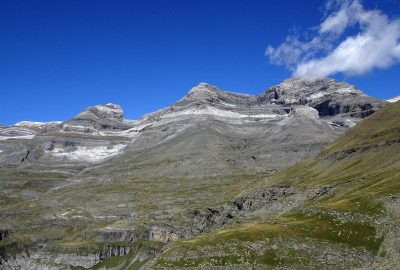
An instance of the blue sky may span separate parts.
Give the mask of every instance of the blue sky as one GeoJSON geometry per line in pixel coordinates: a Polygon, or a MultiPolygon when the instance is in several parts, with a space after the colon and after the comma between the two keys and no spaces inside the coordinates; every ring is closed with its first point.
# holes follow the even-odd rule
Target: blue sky
{"type": "MultiPolygon", "coordinates": [[[[0,124],[7,125],[23,120],[38,121],[65,120],[72,117],[87,106],[112,102],[123,106],[126,118],[135,119],[144,114],[169,105],[186,94],[189,89],[200,82],[207,82],[226,90],[257,94],[289,77],[294,73],[298,63],[291,67],[277,64],[265,52],[268,46],[276,50],[291,36],[295,35],[305,44],[314,36],[318,36],[315,30],[329,15],[324,7],[327,1],[268,0],[227,1],[203,0],[178,1],[174,0],[160,1],[88,1],[36,1],[0,0],[0,91],[1,95],[0,124]]],[[[346,72],[333,73],[328,76],[352,83],[370,95],[385,98],[400,95],[400,64],[394,60],[385,68],[375,68],[357,75],[346,72]]],[[[391,22],[400,18],[400,0],[373,0],[360,2],[365,10],[380,10],[391,22]]],[[[349,25],[338,39],[332,40],[332,46],[336,46],[347,37],[358,33],[357,25],[349,25]]],[[[315,57],[322,57],[330,52],[317,51],[315,57]]],[[[303,62],[311,59],[301,58],[303,62]]]]}

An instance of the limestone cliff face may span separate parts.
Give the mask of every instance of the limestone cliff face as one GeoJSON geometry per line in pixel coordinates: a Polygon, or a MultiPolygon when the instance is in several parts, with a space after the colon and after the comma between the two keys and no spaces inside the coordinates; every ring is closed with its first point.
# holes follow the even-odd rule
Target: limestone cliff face
{"type": "Polygon", "coordinates": [[[172,242],[176,241],[180,237],[177,233],[174,228],[168,226],[156,225],[153,225],[149,226],[149,234],[148,240],[163,242],[172,242]]]}
{"type": "Polygon", "coordinates": [[[269,89],[260,95],[260,99],[263,103],[268,102],[285,105],[306,105],[318,110],[319,116],[331,122],[346,126],[352,126],[358,122],[357,119],[365,117],[373,113],[375,110],[383,107],[386,102],[368,96],[358,89],[351,85],[342,82],[338,82],[333,79],[324,79],[304,80],[295,78],[287,80],[280,84],[269,89]]]}

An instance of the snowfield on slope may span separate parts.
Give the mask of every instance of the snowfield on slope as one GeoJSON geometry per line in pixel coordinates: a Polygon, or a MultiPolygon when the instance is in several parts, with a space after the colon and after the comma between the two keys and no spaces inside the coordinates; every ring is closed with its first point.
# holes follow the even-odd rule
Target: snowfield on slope
{"type": "Polygon", "coordinates": [[[58,157],[64,157],[71,160],[80,160],[92,162],[95,162],[103,160],[106,158],[114,156],[122,152],[126,145],[122,144],[118,144],[113,146],[77,146],[74,151],[66,151],[61,148],[55,148],[51,151],[47,151],[52,155],[58,157]]]}

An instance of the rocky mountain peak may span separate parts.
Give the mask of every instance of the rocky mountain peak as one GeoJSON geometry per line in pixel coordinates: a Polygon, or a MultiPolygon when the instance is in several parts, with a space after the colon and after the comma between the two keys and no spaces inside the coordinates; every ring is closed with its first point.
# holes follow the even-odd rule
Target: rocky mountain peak
{"type": "Polygon", "coordinates": [[[203,82],[190,89],[188,93],[185,98],[193,100],[208,101],[212,101],[219,98],[218,97],[223,93],[223,91],[216,87],[207,83],[203,82]]]}
{"type": "Polygon", "coordinates": [[[85,118],[90,117],[88,118],[96,117],[100,119],[113,119],[120,120],[120,122],[123,118],[123,111],[122,106],[111,103],[107,103],[109,104],[102,105],[98,105],[92,106],[87,108],[78,114],[77,118],[85,118]]]}
{"type": "Polygon", "coordinates": [[[90,133],[107,130],[125,130],[131,127],[131,122],[123,120],[123,111],[122,106],[111,103],[103,105],[98,105],[92,106],[87,108],[81,112],[75,117],[63,123],[62,127],[64,131],[69,131],[90,133]]]}
{"type": "Polygon", "coordinates": [[[296,103],[305,104],[325,97],[340,96],[365,96],[365,94],[351,85],[343,82],[338,82],[335,80],[330,78],[318,79],[310,79],[293,78],[286,80],[281,83],[266,90],[261,96],[265,96],[267,100],[285,104],[291,104],[296,103]]]}
{"type": "Polygon", "coordinates": [[[385,102],[375,98],[368,96],[352,85],[329,78],[321,79],[308,79],[292,78],[268,89],[259,96],[259,102],[266,104],[274,104],[287,106],[298,105],[305,105],[316,109],[319,113],[319,117],[335,117],[334,122],[342,122],[341,118],[362,118],[369,115],[378,109],[384,106],[385,102]]]}

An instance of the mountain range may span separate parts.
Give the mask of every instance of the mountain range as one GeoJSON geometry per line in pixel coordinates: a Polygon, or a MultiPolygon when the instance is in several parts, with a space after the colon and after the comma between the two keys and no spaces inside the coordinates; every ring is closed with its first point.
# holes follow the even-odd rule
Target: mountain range
{"type": "Polygon", "coordinates": [[[121,106],[113,104],[98,105],[85,109],[75,117],[63,122],[21,122],[11,126],[0,126],[0,247],[1,267],[5,269],[188,269],[256,269],[317,269],[322,264],[333,269],[355,267],[390,267],[396,265],[399,252],[396,238],[384,237],[389,233],[398,237],[398,198],[400,123],[398,102],[393,103],[368,96],[354,86],[331,79],[306,80],[291,78],[257,95],[240,94],[221,90],[204,82],[194,86],[184,97],[168,107],[146,115],[138,120],[125,120],[121,106]]]}

